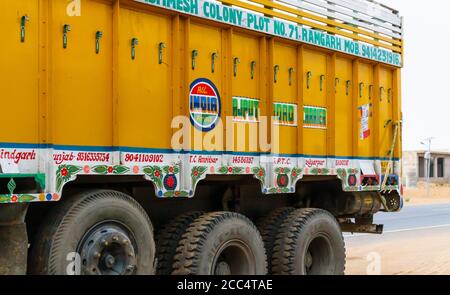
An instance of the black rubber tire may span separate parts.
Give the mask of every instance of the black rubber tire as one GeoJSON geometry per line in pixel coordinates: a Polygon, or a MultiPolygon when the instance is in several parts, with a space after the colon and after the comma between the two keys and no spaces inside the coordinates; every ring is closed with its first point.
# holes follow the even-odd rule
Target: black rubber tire
{"type": "Polygon", "coordinates": [[[104,190],[94,190],[71,196],[64,200],[55,207],[43,222],[34,242],[31,246],[31,252],[29,268],[29,273],[41,275],[66,275],[69,262],[66,260],[69,253],[76,253],[78,245],[88,230],[97,224],[106,221],[119,222],[128,228],[136,243],[137,252],[136,259],[136,267],[134,274],[143,275],[154,274],[155,248],[152,225],[148,216],[142,207],[131,197],[120,192],[104,190]]]}
{"type": "Polygon", "coordinates": [[[156,275],[170,275],[174,271],[173,267],[174,259],[180,241],[183,235],[191,224],[193,222],[199,217],[205,213],[202,212],[190,212],[177,217],[173,220],[162,227],[159,231],[156,238],[156,250],[157,264],[156,275]]]}
{"type": "MultiPolygon", "coordinates": [[[[227,212],[217,212],[204,214],[193,222],[187,230],[179,244],[175,258],[173,275],[211,275],[216,274],[216,268],[219,262],[217,256],[222,253],[223,247],[227,247],[228,243],[238,242],[247,252],[244,259],[242,252],[235,255],[231,254],[227,257],[232,260],[229,268],[230,274],[237,275],[267,275],[267,260],[262,238],[255,225],[246,217],[237,213],[227,212]]],[[[236,249],[240,247],[230,246],[224,249],[236,249]]]]}
{"type": "Polygon", "coordinates": [[[299,209],[292,212],[285,220],[281,226],[275,242],[273,257],[272,256],[273,273],[279,275],[343,275],[345,271],[345,245],[340,227],[333,215],[326,211],[318,209],[299,209]]]}
{"type": "Polygon", "coordinates": [[[268,273],[273,275],[272,268],[272,262],[273,250],[276,238],[279,232],[281,224],[283,223],[289,214],[296,209],[292,207],[282,207],[284,208],[279,208],[273,211],[268,215],[257,220],[256,224],[258,228],[263,239],[266,251],[268,266],[268,273]]]}

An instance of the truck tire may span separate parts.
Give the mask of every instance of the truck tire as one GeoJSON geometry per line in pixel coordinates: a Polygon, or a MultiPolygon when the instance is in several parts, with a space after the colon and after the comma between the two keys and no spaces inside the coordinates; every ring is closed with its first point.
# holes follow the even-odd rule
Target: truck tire
{"type": "Polygon", "coordinates": [[[342,234],[339,225],[334,217],[326,211],[318,209],[299,209],[292,212],[285,220],[281,226],[279,233],[275,242],[273,257],[272,256],[273,273],[279,275],[343,275],[345,270],[345,246],[342,234]]]}
{"type": "Polygon", "coordinates": [[[175,258],[173,275],[263,275],[267,274],[267,264],[263,241],[257,229],[249,219],[239,214],[230,212],[218,212],[204,214],[193,222],[187,230],[179,244],[175,258]]]}
{"type": "Polygon", "coordinates": [[[283,207],[273,211],[268,215],[259,219],[256,223],[261,235],[264,242],[267,257],[268,267],[268,273],[273,275],[272,268],[272,258],[275,241],[281,225],[290,213],[296,209],[292,207],[283,207]]]}
{"type": "Polygon", "coordinates": [[[155,248],[153,233],[153,228],[148,216],[141,206],[133,199],[127,195],[116,191],[96,190],[74,195],[58,204],[45,220],[38,234],[31,251],[30,272],[34,274],[42,274],[59,275],[74,274],[91,275],[98,274],[107,275],[118,274],[125,275],[154,273],[155,248]]]}
{"type": "Polygon", "coordinates": [[[183,235],[194,220],[195,220],[199,217],[205,213],[202,212],[189,212],[178,217],[164,226],[160,229],[156,239],[156,248],[157,266],[156,275],[170,275],[173,271],[173,267],[174,259],[180,241],[183,235]]]}

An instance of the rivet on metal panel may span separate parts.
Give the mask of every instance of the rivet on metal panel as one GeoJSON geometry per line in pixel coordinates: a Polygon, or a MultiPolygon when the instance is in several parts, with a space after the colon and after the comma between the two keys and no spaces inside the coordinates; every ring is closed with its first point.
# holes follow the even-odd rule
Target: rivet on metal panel
{"type": "Polygon", "coordinates": [[[158,58],[158,63],[161,64],[163,63],[163,49],[167,48],[166,47],[166,44],[164,42],[160,42],[158,46],[158,53],[159,51],[158,58]]]}
{"type": "Polygon", "coordinates": [[[320,91],[323,91],[323,83],[325,79],[325,75],[321,75],[320,78],[320,91]]]}
{"type": "Polygon", "coordinates": [[[348,97],[349,93],[349,90],[352,84],[352,81],[351,80],[347,80],[346,83],[346,94],[348,97]]]}
{"type": "Polygon", "coordinates": [[[29,18],[27,15],[25,15],[21,17],[21,42],[23,43],[25,40],[25,26],[26,22],[30,19],[29,18]]]}
{"type": "Polygon", "coordinates": [[[97,31],[96,34],[96,46],[95,44],[96,50],[96,54],[99,54],[100,50],[100,41],[103,36],[103,33],[101,31],[97,31]]]}
{"type": "Polygon", "coordinates": [[[280,66],[279,65],[275,65],[274,68],[274,83],[277,83],[277,75],[280,70],[280,66]]]}
{"type": "Polygon", "coordinates": [[[199,53],[198,50],[193,50],[191,54],[192,64],[192,70],[195,70],[196,65],[195,61],[198,56],[199,53]]]}
{"type": "Polygon", "coordinates": [[[295,72],[295,69],[291,67],[290,69],[289,67],[289,86],[293,85],[292,84],[292,78],[294,77],[292,77],[295,72]]]}
{"type": "Polygon", "coordinates": [[[66,49],[67,47],[68,39],[67,35],[71,30],[71,26],[67,24],[66,23],[63,27],[63,48],[66,49]]]}
{"type": "Polygon", "coordinates": [[[306,80],[307,84],[307,89],[310,89],[310,84],[312,76],[312,72],[310,71],[308,71],[307,74],[307,82],[306,80]]]}
{"type": "Polygon", "coordinates": [[[131,56],[132,60],[135,60],[136,54],[136,47],[139,43],[138,39],[136,38],[132,38],[131,43],[131,56]]]}
{"type": "Polygon", "coordinates": [[[256,66],[256,61],[252,61],[250,67],[251,65],[251,78],[253,81],[255,72],[256,66]]]}
{"type": "Polygon", "coordinates": [[[213,52],[215,53],[212,53],[211,58],[211,72],[214,73],[215,73],[215,61],[218,59],[219,55],[217,52],[213,52]]]}
{"type": "Polygon", "coordinates": [[[234,69],[234,77],[238,76],[237,75],[237,67],[240,62],[240,58],[236,57],[233,59],[234,69]]]}

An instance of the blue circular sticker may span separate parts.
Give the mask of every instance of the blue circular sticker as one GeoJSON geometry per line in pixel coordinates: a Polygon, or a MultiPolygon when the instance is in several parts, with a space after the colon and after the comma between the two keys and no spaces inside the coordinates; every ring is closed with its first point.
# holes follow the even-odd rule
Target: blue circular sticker
{"type": "Polygon", "coordinates": [[[216,126],[220,118],[221,110],[221,104],[219,92],[213,82],[207,79],[201,78],[203,79],[198,79],[193,82],[190,87],[189,99],[190,117],[191,123],[198,129],[205,132],[213,130],[216,126]]]}

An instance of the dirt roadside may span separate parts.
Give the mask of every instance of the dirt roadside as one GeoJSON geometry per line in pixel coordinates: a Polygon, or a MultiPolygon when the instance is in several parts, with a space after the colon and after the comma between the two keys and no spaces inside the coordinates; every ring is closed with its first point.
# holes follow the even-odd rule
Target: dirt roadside
{"type": "Polygon", "coordinates": [[[435,204],[450,203],[450,185],[440,185],[430,184],[429,194],[428,194],[425,183],[418,183],[417,188],[404,188],[404,198],[406,205],[420,205],[435,204]]]}

